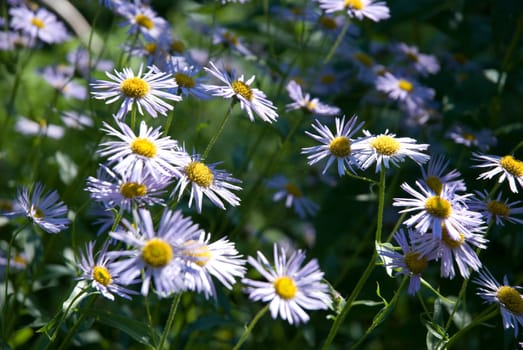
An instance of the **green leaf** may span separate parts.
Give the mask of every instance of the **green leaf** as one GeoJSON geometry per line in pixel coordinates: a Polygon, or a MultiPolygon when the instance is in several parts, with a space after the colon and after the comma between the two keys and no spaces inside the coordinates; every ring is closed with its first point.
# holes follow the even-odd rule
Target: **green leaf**
{"type": "Polygon", "coordinates": [[[96,321],[106,325],[120,330],[142,344],[152,347],[159,342],[160,336],[159,332],[155,330],[148,324],[113,312],[109,310],[104,310],[94,309],[85,309],[81,311],[88,316],[94,317],[96,321]]]}
{"type": "Polygon", "coordinates": [[[13,333],[8,342],[9,346],[13,348],[13,349],[24,344],[33,336],[34,332],[31,328],[27,327],[28,328],[23,328],[18,330],[13,333]]]}
{"type": "Polygon", "coordinates": [[[65,184],[69,184],[75,179],[78,174],[78,168],[76,164],[72,161],[70,157],[63,153],[58,151],[55,155],[59,170],[59,174],[60,178],[65,184]]]}

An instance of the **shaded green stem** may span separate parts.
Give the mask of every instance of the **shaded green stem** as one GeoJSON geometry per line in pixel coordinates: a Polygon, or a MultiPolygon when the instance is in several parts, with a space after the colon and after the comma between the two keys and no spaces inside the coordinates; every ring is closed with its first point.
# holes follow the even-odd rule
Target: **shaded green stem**
{"type": "Polygon", "coordinates": [[[497,304],[492,304],[485,310],[479,315],[470,323],[466,326],[462,328],[451,337],[449,339],[445,344],[445,348],[449,348],[462,336],[473,328],[482,323],[496,316],[499,312],[499,308],[497,304]]]}
{"type": "Polygon", "coordinates": [[[170,310],[166,324],[160,340],[160,342],[157,348],[158,350],[162,350],[166,341],[167,337],[171,330],[173,325],[178,305],[181,299],[182,293],[177,293],[174,297],[170,310]]]}
{"type": "Polygon", "coordinates": [[[269,310],[269,305],[271,304],[268,304],[258,312],[247,327],[242,335],[234,347],[233,350],[238,350],[245,341],[252,331],[254,327],[261,317],[269,310]]]}
{"type": "MultiPolygon", "coordinates": [[[[58,349],[59,350],[65,349],[68,346],[69,342],[74,335],[86,316],[86,313],[82,313],[77,320],[71,329],[70,329],[65,338],[58,349]]],[[[91,307],[94,303],[97,297],[97,294],[94,294],[90,299],[88,304],[85,309],[90,309],[91,307]]]]}
{"type": "Polygon", "coordinates": [[[202,155],[201,159],[204,160],[206,158],[213,147],[216,141],[223,131],[228,120],[231,114],[232,110],[234,106],[237,102],[237,98],[233,98],[229,107],[217,131],[213,136],[209,142],[205,150],[202,155]]]}
{"type": "Polygon", "coordinates": [[[323,62],[324,64],[328,63],[341,43],[346,33],[351,22],[349,18],[347,16],[343,27],[339,34],[334,43],[323,62]]]}

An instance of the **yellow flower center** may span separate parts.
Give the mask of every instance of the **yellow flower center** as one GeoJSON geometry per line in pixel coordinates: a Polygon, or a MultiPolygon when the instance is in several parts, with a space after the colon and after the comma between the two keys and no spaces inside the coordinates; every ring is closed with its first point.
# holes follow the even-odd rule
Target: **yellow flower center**
{"type": "Polygon", "coordinates": [[[120,88],[124,95],[131,98],[142,98],[146,96],[150,90],[149,84],[144,80],[140,78],[135,77],[125,79],[121,84],[120,88]]]}
{"type": "Polygon", "coordinates": [[[410,92],[412,91],[414,87],[412,83],[406,80],[402,79],[401,78],[398,82],[398,87],[402,90],[407,91],[405,92],[410,92]]]}
{"type": "Polygon", "coordinates": [[[176,40],[171,42],[170,47],[173,52],[182,53],[185,51],[185,46],[182,41],[178,41],[176,40]]]}
{"type": "Polygon", "coordinates": [[[31,24],[35,26],[39,29],[41,29],[45,27],[45,23],[41,20],[35,17],[31,20],[31,24]]]}
{"type": "Polygon", "coordinates": [[[238,80],[232,82],[232,88],[235,93],[241,96],[250,101],[253,99],[253,92],[250,87],[243,82],[238,80]]]}
{"type": "Polygon", "coordinates": [[[324,16],[321,16],[319,19],[319,23],[325,28],[329,30],[333,30],[337,28],[338,26],[336,22],[333,18],[324,16]]]}
{"type": "Polygon", "coordinates": [[[39,207],[33,206],[32,209],[33,214],[32,216],[37,219],[40,219],[44,217],[45,216],[43,212],[39,207]]]}
{"type": "Polygon", "coordinates": [[[146,43],[144,46],[145,51],[151,55],[155,53],[157,49],[158,45],[155,43],[146,43]]]}
{"type": "Polygon", "coordinates": [[[351,151],[350,141],[348,137],[343,136],[340,136],[336,137],[330,142],[328,147],[330,152],[337,157],[345,157],[349,155],[351,151]]]}
{"type": "Polygon", "coordinates": [[[142,249],[142,258],[144,262],[153,267],[161,267],[166,266],[173,257],[173,252],[171,247],[168,243],[163,240],[158,238],[155,238],[148,241],[142,249]]]}
{"type": "Polygon", "coordinates": [[[344,7],[347,8],[351,8],[357,10],[362,10],[364,7],[364,5],[362,1],[360,0],[345,0],[344,3],[344,7]]]}
{"type": "Polygon", "coordinates": [[[427,212],[431,215],[441,219],[446,219],[451,215],[452,211],[451,205],[449,201],[438,196],[432,196],[426,200],[425,204],[425,208],[427,212]]]}
{"type": "Polygon", "coordinates": [[[508,286],[501,286],[498,290],[496,295],[502,305],[511,312],[516,315],[523,315],[523,299],[521,295],[515,288],[508,286]]]}
{"type": "Polygon", "coordinates": [[[155,157],[157,153],[157,149],[155,144],[148,139],[146,138],[136,138],[131,144],[131,149],[133,153],[149,158],[155,157]]]}
{"type": "Polygon", "coordinates": [[[290,8],[292,9],[290,10],[292,14],[296,16],[300,16],[303,15],[303,10],[299,7],[292,7],[294,8],[290,8]]]}
{"type": "Polygon", "coordinates": [[[322,84],[329,85],[333,84],[335,82],[336,78],[333,74],[326,74],[322,76],[321,75],[320,81],[322,84]]]}
{"type": "Polygon", "coordinates": [[[472,135],[474,134],[464,132],[461,136],[466,140],[471,141],[477,140],[476,139],[475,135],[472,135]]]}
{"type": "Polygon", "coordinates": [[[120,192],[123,196],[127,198],[132,199],[136,197],[144,196],[147,192],[147,188],[145,185],[134,182],[125,182],[127,183],[123,183],[120,187],[120,192]]]}
{"type": "MultiPolygon", "coordinates": [[[[191,248],[184,250],[184,255],[186,256],[193,257],[197,259],[197,260],[193,262],[195,263],[201,267],[204,267],[207,263],[211,257],[211,252],[208,246],[206,245],[199,245],[195,248],[191,248]]],[[[191,240],[190,240],[184,244],[188,246],[195,243],[195,241],[191,240]]]]}
{"type": "Polygon", "coordinates": [[[418,55],[412,52],[407,52],[406,56],[407,56],[408,59],[414,62],[417,62],[419,58],[418,59],[418,55]]]}
{"type": "Polygon", "coordinates": [[[454,249],[459,247],[464,243],[465,239],[464,235],[462,233],[458,233],[460,237],[459,240],[455,240],[449,235],[448,231],[444,225],[442,227],[442,237],[441,239],[444,244],[451,249],[454,249]]]}
{"type": "Polygon", "coordinates": [[[353,56],[357,61],[361,63],[365,66],[367,67],[371,67],[373,65],[373,61],[372,57],[362,52],[358,52],[353,55],[353,56]]]}
{"type": "Polygon", "coordinates": [[[300,189],[295,185],[291,183],[287,183],[285,186],[285,188],[286,192],[295,197],[302,197],[302,193],[300,189]]]}
{"type": "Polygon", "coordinates": [[[316,104],[314,102],[310,101],[309,100],[306,104],[306,108],[310,111],[314,111],[315,107],[316,109],[316,104]]]}
{"type": "Polygon", "coordinates": [[[223,37],[224,41],[235,46],[238,44],[238,38],[233,34],[229,32],[225,32],[223,35],[223,37]]]}
{"type": "Polygon", "coordinates": [[[143,14],[139,14],[135,16],[135,20],[138,25],[144,27],[149,30],[153,28],[154,26],[154,24],[152,20],[147,16],[143,14]]]}
{"type": "Polygon", "coordinates": [[[24,257],[18,254],[14,256],[13,259],[14,262],[20,264],[24,266],[26,266],[28,262],[24,257]]]}
{"type": "Polygon", "coordinates": [[[486,207],[489,212],[497,216],[508,217],[510,212],[510,208],[502,202],[494,200],[492,200],[487,203],[487,207],[486,207]]]}
{"type": "Polygon", "coordinates": [[[397,153],[400,148],[400,143],[396,139],[391,136],[387,135],[382,135],[377,137],[370,142],[371,146],[375,149],[377,153],[387,156],[391,156],[397,153]]]}
{"type": "Polygon", "coordinates": [[[195,162],[195,161],[188,164],[185,168],[185,172],[188,179],[193,182],[202,187],[208,188],[213,182],[214,176],[210,168],[204,164],[200,162],[195,162]]]}
{"type": "Polygon", "coordinates": [[[426,268],[428,264],[428,260],[424,257],[420,257],[420,254],[415,252],[408,252],[404,257],[404,259],[405,263],[410,271],[414,274],[419,274],[423,272],[426,268]]]}
{"type": "Polygon", "coordinates": [[[294,282],[295,281],[291,278],[286,276],[282,276],[275,279],[273,283],[276,292],[281,298],[286,299],[293,299],[296,294],[298,289],[294,282]]]}
{"type": "Polygon", "coordinates": [[[93,269],[92,274],[92,278],[99,283],[105,286],[109,285],[111,282],[112,277],[108,269],[102,266],[95,266],[93,269]]]}
{"type": "Polygon", "coordinates": [[[437,177],[435,176],[428,176],[426,180],[426,182],[429,188],[439,195],[442,191],[443,185],[442,181],[437,177]]]}
{"type": "Polygon", "coordinates": [[[514,158],[513,156],[509,155],[502,157],[499,162],[502,167],[511,174],[517,177],[522,177],[523,175],[523,162],[514,158]]]}
{"type": "Polygon", "coordinates": [[[195,87],[195,83],[194,79],[190,76],[183,73],[178,73],[180,72],[176,73],[175,72],[174,78],[176,82],[179,86],[189,88],[193,88],[195,87]]]}

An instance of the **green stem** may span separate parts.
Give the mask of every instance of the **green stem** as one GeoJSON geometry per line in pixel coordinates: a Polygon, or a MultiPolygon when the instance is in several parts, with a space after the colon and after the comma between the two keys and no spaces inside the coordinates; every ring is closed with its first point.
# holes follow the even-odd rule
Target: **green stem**
{"type": "Polygon", "coordinates": [[[347,17],[344,25],[338,36],[335,41],[323,63],[325,64],[329,62],[332,57],[340,44],[346,33],[350,24],[350,19],[347,17]]]}
{"type": "MultiPolygon", "coordinates": [[[[67,333],[66,337],[65,338],[58,349],[59,350],[65,349],[68,346],[69,342],[74,335],[86,316],[86,313],[82,313],[77,320],[73,326],[67,333]]],[[[97,294],[94,294],[91,298],[87,306],[86,305],[86,309],[90,309],[94,303],[97,297],[97,294]]]]}
{"type": "Polygon", "coordinates": [[[247,327],[241,337],[236,344],[233,349],[234,350],[238,350],[245,341],[252,331],[254,327],[261,317],[269,310],[269,305],[271,304],[268,304],[258,312],[247,327]]]}
{"type": "Polygon", "coordinates": [[[134,106],[131,111],[131,123],[130,125],[132,130],[134,131],[135,130],[136,122],[136,118],[137,108],[138,107],[134,106]]]}
{"type": "Polygon", "coordinates": [[[231,112],[233,108],[237,101],[237,99],[233,98],[229,107],[217,131],[213,136],[209,142],[205,150],[202,155],[201,159],[204,160],[206,158],[213,147],[216,141],[223,131],[228,120],[231,114],[231,112]]]}
{"type": "Polygon", "coordinates": [[[350,349],[356,349],[372,332],[378,326],[385,321],[389,314],[393,309],[396,305],[399,297],[403,289],[408,278],[408,276],[404,276],[398,289],[391,300],[383,309],[379,311],[379,317],[375,318],[371,326],[367,330],[363,336],[359,338],[357,342],[350,349]]]}
{"type": "Polygon", "coordinates": [[[376,242],[381,243],[381,238],[383,223],[384,202],[385,198],[385,172],[386,172],[384,167],[382,167],[380,173],[379,189],[378,198],[378,213],[377,220],[376,233],[375,238],[376,242]]]}
{"type": "Polygon", "coordinates": [[[181,299],[182,293],[177,293],[175,296],[171,305],[171,307],[165,327],[159,344],[157,348],[158,350],[162,350],[168,335],[170,332],[172,328],[174,321],[178,305],[181,299]]]}
{"type": "Polygon", "coordinates": [[[330,330],[326,340],[322,348],[324,350],[328,350],[333,340],[345,318],[352,307],[356,298],[357,298],[363,286],[369,277],[374,268],[376,264],[376,260],[378,256],[375,249],[367,267],[358,281],[356,285],[351,294],[347,300],[342,310],[336,318],[330,330]]]}
{"type": "Polygon", "coordinates": [[[497,304],[492,304],[485,310],[475,319],[470,323],[466,326],[462,328],[458,331],[451,337],[449,339],[445,344],[445,348],[450,349],[454,342],[455,342],[462,336],[467,332],[476,326],[494,317],[499,313],[499,309],[497,304]]]}

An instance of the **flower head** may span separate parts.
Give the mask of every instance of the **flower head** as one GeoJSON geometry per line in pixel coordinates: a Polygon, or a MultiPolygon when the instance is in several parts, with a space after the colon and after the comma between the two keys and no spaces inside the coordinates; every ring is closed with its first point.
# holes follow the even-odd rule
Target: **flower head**
{"type": "Polygon", "coordinates": [[[114,75],[108,72],[105,73],[112,81],[107,81],[99,80],[91,85],[96,91],[92,92],[94,98],[107,100],[106,103],[112,103],[118,100],[123,99],[122,103],[116,115],[116,119],[123,119],[135,104],[138,111],[143,116],[143,108],[155,119],[159,114],[166,115],[167,111],[172,110],[173,106],[163,100],[180,101],[182,97],[163,90],[173,89],[177,87],[176,81],[168,73],[162,72],[155,66],[149,66],[147,72],[142,76],[143,66],[140,66],[138,73],[135,75],[131,68],[124,68],[122,72],[115,71],[114,75]]]}
{"type": "Polygon", "coordinates": [[[67,207],[60,199],[57,191],[55,190],[44,193],[44,186],[39,182],[37,182],[31,192],[27,187],[23,187],[19,190],[17,195],[18,209],[8,214],[8,216],[25,215],[34,223],[48,233],[58,233],[68,227],[70,220],[66,217],[67,213],[67,207]]]}
{"type": "Polygon", "coordinates": [[[498,183],[503,183],[506,179],[512,192],[518,193],[517,183],[521,187],[523,187],[523,162],[512,155],[501,156],[491,155],[486,155],[477,153],[473,153],[473,160],[483,162],[473,167],[484,168],[491,168],[491,169],[479,175],[477,179],[490,179],[498,175],[499,175],[498,183]]]}
{"type": "Polygon", "coordinates": [[[212,203],[225,211],[225,208],[222,199],[234,206],[238,206],[241,200],[230,190],[241,190],[241,187],[234,185],[234,183],[240,183],[238,179],[233,178],[230,174],[223,170],[216,169],[217,163],[211,164],[207,164],[203,162],[200,155],[196,154],[191,155],[183,150],[177,164],[180,174],[177,185],[173,191],[172,196],[178,191],[178,201],[189,185],[190,187],[190,194],[188,206],[191,207],[193,200],[195,201],[197,211],[201,214],[203,198],[204,194],[212,203]]]}
{"type": "Polygon", "coordinates": [[[341,11],[345,11],[349,17],[357,18],[359,20],[363,20],[365,17],[370,19],[375,22],[390,18],[390,11],[385,2],[373,0],[316,0],[319,4],[320,8],[324,10],[328,13],[341,11]]]}
{"type": "Polygon", "coordinates": [[[285,200],[285,206],[288,208],[292,207],[297,215],[302,219],[304,219],[308,216],[314,216],[320,207],[317,204],[308,198],[304,196],[300,188],[295,184],[291,182],[283,175],[279,175],[272,178],[268,181],[267,186],[276,190],[273,196],[273,200],[276,201],[285,200]]]}
{"type": "Polygon", "coordinates": [[[477,294],[487,302],[490,303],[497,303],[500,307],[503,324],[505,329],[514,328],[514,334],[516,338],[518,335],[518,326],[523,324],[523,297],[519,291],[520,287],[514,287],[509,285],[507,277],[505,275],[502,286],[486,268],[479,272],[479,276],[472,281],[479,285],[477,294]]]}
{"type": "Polygon", "coordinates": [[[343,176],[347,168],[352,172],[354,172],[353,166],[359,167],[359,162],[354,149],[358,142],[350,138],[363,127],[363,122],[356,125],[357,121],[357,117],[353,115],[345,124],[345,116],[341,119],[335,117],[336,129],[335,135],[327,126],[321,124],[317,119],[312,126],[318,134],[314,134],[307,131],[305,133],[323,145],[304,148],[302,150],[302,154],[308,154],[309,165],[312,165],[327,157],[327,162],[323,171],[323,174],[331,164],[336,160],[338,175],[343,176]]]}
{"type": "Polygon", "coordinates": [[[50,44],[63,42],[69,39],[69,36],[63,23],[58,20],[55,15],[44,8],[39,8],[34,11],[24,6],[17,7],[14,7],[9,10],[9,14],[12,16],[10,25],[13,29],[21,31],[29,36],[33,40],[37,39],[50,44]]]}
{"type": "Polygon", "coordinates": [[[410,158],[418,164],[423,164],[429,160],[430,156],[421,152],[428,148],[429,144],[416,144],[416,140],[408,137],[402,137],[398,138],[395,134],[389,133],[387,129],[384,134],[377,135],[373,135],[367,130],[362,130],[366,138],[359,143],[359,147],[358,158],[362,168],[366,169],[376,162],[376,172],[378,172],[384,167],[388,169],[391,163],[396,166],[406,158],[410,158]]]}
{"type": "Polygon", "coordinates": [[[278,118],[275,107],[272,102],[267,99],[265,94],[260,90],[249,86],[253,83],[255,76],[245,81],[243,75],[237,77],[236,72],[233,70],[230,74],[217,68],[213,62],[210,63],[211,68],[203,68],[226,85],[212,85],[204,84],[204,88],[214,96],[219,96],[227,99],[234,98],[240,102],[241,109],[246,111],[251,121],[254,121],[254,112],[264,121],[271,123],[278,118]]]}
{"type": "MultiPolygon", "coordinates": [[[[107,251],[108,243],[104,244],[100,251],[99,251],[95,261],[95,254],[93,253],[95,241],[91,241],[86,244],[85,253],[82,253],[79,260],[79,266],[83,274],[77,279],[91,282],[91,286],[99,292],[106,298],[110,300],[114,300],[114,296],[113,293],[127,299],[131,299],[130,294],[137,294],[133,291],[122,287],[119,276],[112,271],[112,267],[113,259],[107,255],[107,251]]],[[[136,281],[130,281],[130,283],[134,283],[136,281]]]]}
{"type": "Polygon", "coordinates": [[[482,191],[484,192],[475,191],[476,196],[470,202],[469,208],[482,214],[488,224],[495,221],[495,224],[503,226],[505,221],[506,221],[518,224],[523,224],[523,220],[513,216],[515,214],[523,214],[523,207],[519,206],[522,202],[518,200],[518,201],[509,202],[508,198],[503,199],[503,193],[499,192],[495,198],[489,196],[487,190],[482,191]]]}
{"type": "Polygon", "coordinates": [[[322,282],[323,274],[319,268],[317,261],[314,259],[302,267],[306,254],[301,250],[294,252],[287,260],[286,251],[275,243],[274,248],[274,268],[263,254],[258,251],[256,259],[248,256],[248,261],[267,281],[259,281],[246,278],[242,279],[242,283],[246,285],[245,292],[249,294],[250,299],[256,301],[261,300],[265,302],[270,302],[271,317],[275,320],[278,316],[292,324],[305,323],[310,319],[305,310],[327,309],[331,302],[331,298],[328,294],[328,286],[322,282]]]}
{"type": "Polygon", "coordinates": [[[324,115],[328,116],[332,115],[336,115],[340,113],[340,109],[336,107],[325,104],[320,102],[318,98],[311,98],[309,93],[304,95],[301,87],[296,81],[292,80],[287,84],[286,88],[290,97],[294,102],[287,104],[286,109],[288,111],[300,109],[303,109],[313,114],[318,115],[324,115]]]}

